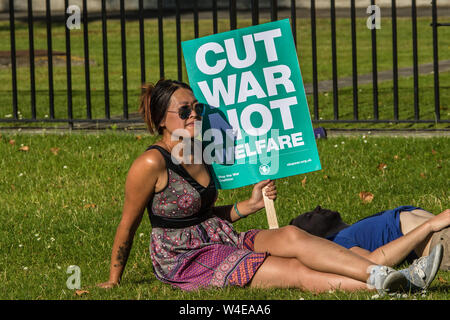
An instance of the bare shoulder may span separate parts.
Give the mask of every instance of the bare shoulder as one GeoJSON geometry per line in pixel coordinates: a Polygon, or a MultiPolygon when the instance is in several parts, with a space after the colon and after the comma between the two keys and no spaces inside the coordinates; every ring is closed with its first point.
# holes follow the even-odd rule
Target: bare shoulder
{"type": "Polygon", "coordinates": [[[135,159],[130,170],[133,169],[133,171],[140,171],[141,173],[154,174],[159,174],[165,171],[166,165],[165,160],[162,154],[158,150],[152,149],[144,152],[139,157],[135,159]]]}
{"type": "Polygon", "coordinates": [[[143,153],[134,160],[128,172],[125,184],[125,198],[124,211],[123,215],[131,215],[132,217],[142,213],[149,199],[162,179],[166,171],[165,168],[165,161],[162,155],[156,150],[148,150],[143,153]]]}

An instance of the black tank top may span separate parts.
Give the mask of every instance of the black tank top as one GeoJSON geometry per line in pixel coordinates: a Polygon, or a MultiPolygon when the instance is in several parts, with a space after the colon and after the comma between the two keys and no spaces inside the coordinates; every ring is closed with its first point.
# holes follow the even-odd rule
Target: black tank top
{"type": "Polygon", "coordinates": [[[157,149],[163,156],[165,160],[168,177],[167,186],[159,192],[153,194],[147,204],[147,209],[152,227],[171,228],[184,228],[198,224],[212,217],[213,213],[212,209],[217,198],[217,190],[214,182],[211,165],[205,164],[210,177],[209,185],[205,187],[198,183],[187,171],[183,166],[173,163],[170,152],[158,145],[152,145],[145,150],[157,149]]]}

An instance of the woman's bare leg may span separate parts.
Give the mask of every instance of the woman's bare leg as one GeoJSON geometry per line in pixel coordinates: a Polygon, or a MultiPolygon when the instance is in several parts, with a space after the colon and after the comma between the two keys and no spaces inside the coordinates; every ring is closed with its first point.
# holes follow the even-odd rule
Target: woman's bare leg
{"type": "Polygon", "coordinates": [[[276,287],[277,288],[298,288],[304,290],[315,292],[323,292],[332,289],[337,289],[346,291],[363,290],[369,290],[366,283],[342,276],[334,274],[326,273],[315,271],[307,267],[295,258],[288,258],[269,256],[260,267],[255,274],[250,284],[251,287],[266,288],[276,287]]]}
{"type": "Polygon", "coordinates": [[[368,269],[373,263],[343,247],[325,239],[314,236],[294,226],[287,226],[279,229],[269,230],[262,230],[256,236],[254,242],[254,248],[256,252],[267,252],[274,256],[288,258],[295,258],[304,265],[309,268],[316,271],[340,275],[364,282],[369,278],[368,269]]]}

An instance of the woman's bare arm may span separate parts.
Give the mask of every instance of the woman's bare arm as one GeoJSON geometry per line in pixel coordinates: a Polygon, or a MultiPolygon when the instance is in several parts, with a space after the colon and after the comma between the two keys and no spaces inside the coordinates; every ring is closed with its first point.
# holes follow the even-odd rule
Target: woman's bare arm
{"type": "Polygon", "coordinates": [[[125,197],[121,221],[118,226],[116,232],[112,249],[110,268],[110,276],[108,281],[99,285],[100,287],[107,288],[119,284],[131,249],[135,233],[140,224],[148,200],[155,189],[159,174],[164,171],[164,160],[160,161],[155,153],[150,152],[137,158],[131,167],[128,173],[125,186],[125,197]]]}
{"type": "MultiPolygon", "coordinates": [[[[267,187],[264,192],[269,199],[274,200],[277,198],[277,192],[274,180],[264,180],[254,185],[251,196],[249,199],[242,201],[236,203],[237,208],[241,216],[246,216],[256,212],[265,207],[262,193],[263,188],[267,187]]],[[[223,206],[214,207],[214,214],[222,219],[227,220],[231,222],[235,222],[241,218],[237,213],[233,205],[227,205],[223,206]]]]}
{"type": "MultiPolygon", "coordinates": [[[[214,212],[214,214],[222,219],[226,220],[230,222],[234,222],[240,219],[242,217],[239,217],[235,210],[234,205],[226,205],[222,206],[218,206],[213,208],[214,212]]],[[[241,215],[246,216],[251,214],[259,210],[259,208],[254,208],[250,202],[249,204],[249,200],[245,200],[243,201],[237,202],[237,204],[238,210],[241,215]]]]}

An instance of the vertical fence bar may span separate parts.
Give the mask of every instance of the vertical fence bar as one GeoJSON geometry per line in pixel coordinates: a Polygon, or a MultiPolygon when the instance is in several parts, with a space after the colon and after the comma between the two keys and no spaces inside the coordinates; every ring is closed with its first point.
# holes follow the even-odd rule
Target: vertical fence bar
{"type": "Polygon", "coordinates": [[[411,6],[412,14],[412,26],[413,48],[413,65],[414,101],[414,119],[418,121],[420,117],[419,104],[419,99],[418,66],[418,55],[417,32],[417,13],[416,0],[412,0],[412,8],[411,6]]]}
{"type": "Polygon", "coordinates": [[[140,57],[141,77],[141,83],[145,83],[146,81],[145,68],[145,48],[144,27],[144,11],[143,0],[139,0],[138,7],[139,5],[139,27],[140,47],[140,57]]]}
{"type": "Polygon", "coordinates": [[[296,47],[297,49],[297,43],[296,20],[296,2],[295,0],[291,0],[291,24],[294,41],[296,47]]]}
{"type": "Polygon", "coordinates": [[[29,44],[29,51],[30,73],[30,77],[31,99],[31,111],[32,119],[36,119],[36,99],[35,76],[35,67],[34,44],[33,15],[32,0],[28,0],[28,16],[27,20],[28,20],[29,44]]]}
{"type": "Polygon", "coordinates": [[[252,15],[252,25],[258,25],[259,23],[259,0],[253,0],[251,1],[252,15]]]}
{"type": "Polygon", "coordinates": [[[213,32],[214,34],[218,33],[218,25],[217,4],[217,0],[213,0],[212,2],[212,6],[213,22],[213,32]]]}
{"type": "Polygon", "coordinates": [[[181,28],[180,7],[180,2],[181,1],[177,0],[175,1],[176,7],[176,32],[177,52],[177,60],[178,76],[178,80],[182,82],[182,69],[181,48],[181,28]]]}
{"type": "Polygon", "coordinates": [[[316,15],[315,0],[311,0],[311,31],[312,47],[312,51],[313,81],[313,86],[314,108],[314,119],[319,121],[319,111],[318,90],[317,67],[317,55],[316,32],[316,15]]]}
{"type": "Polygon", "coordinates": [[[357,51],[356,28],[356,17],[355,0],[351,0],[351,26],[352,48],[352,75],[353,97],[353,119],[357,121],[359,117],[358,110],[358,83],[357,60],[357,51]]]}
{"type": "Polygon", "coordinates": [[[9,0],[9,7],[10,29],[10,37],[11,55],[12,77],[12,96],[13,116],[14,120],[18,118],[18,101],[17,74],[16,53],[15,30],[15,25],[14,4],[14,0],[9,0]]]}
{"type": "Polygon", "coordinates": [[[83,0],[83,30],[84,52],[84,56],[85,78],[86,102],[86,114],[88,119],[92,119],[91,104],[90,80],[90,74],[89,55],[89,51],[88,28],[88,15],[87,0],[83,0]]]}
{"type": "MultiPolygon", "coordinates": [[[[374,120],[378,120],[379,116],[378,105],[378,84],[377,65],[376,32],[376,28],[373,24],[372,27],[371,31],[372,49],[372,67],[373,89],[373,104],[374,120]]],[[[375,1],[371,0],[371,5],[375,5],[375,1]]]]}
{"type": "Polygon", "coordinates": [[[123,115],[125,119],[128,119],[128,103],[127,80],[127,65],[126,44],[126,40],[125,7],[125,3],[124,5],[125,0],[120,0],[120,12],[121,34],[121,45],[122,67],[122,76],[123,98],[123,115]]]}
{"type": "Polygon", "coordinates": [[[394,120],[398,120],[398,68],[397,45],[397,5],[396,0],[392,0],[391,9],[392,31],[392,71],[394,91],[394,120]]]}
{"type": "Polygon", "coordinates": [[[275,21],[278,20],[278,1],[276,0],[271,0],[271,7],[270,5],[271,13],[271,21],[275,21]]]}
{"type": "Polygon", "coordinates": [[[232,30],[236,29],[237,25],[237,15],[236,0],[230,0],[229,3],[230,24],[230,30],[232,30]]]}
{"type": "Polygon", "coordinates": [[[198,0],[194,0],[193,6],[194,6],[193,10],[194,22],[194,37],[197,38],[199,37],[199,15],[198,4],[198,0]]]}
{"type": "MultiPolygon", "coordinates": [[[[66,25],[65,31],[65,35],[66,57],[66,64],[67,86],[67,114],[69,119],[68,124],[70,129],[73,129],[73,122],[69,120],[73,119],[73,110],[72,87],[72,83],[71,60],[71,51],[70,34],[70,30],[66,25]]],[[[65,6],[65,21],[68,21],[69,17],[69,13],[67,10],[69,6],[68,0],[64,0],[65,6]]]]}
{"type": "Polygon", "coordinates": [[[48,74],[49,96],[49,108],[50,118],[54,120],[54,94],[53,75],[53,71],[52,38],[52,24],[51,11],[50,0],[46,0],[46,17],[47,23],[46,22],[47,31],[47,50],[48,70],[48,74]]]}
{"type": "Polygon", "coordinates": [[[339,120],[338,91],[337,67],[336,32],[336,19],[335,4],[335,0],[331,0],[330,12],[331,18],[331,26],[332,48],[332,66],[333,88],[333,104],[334,120],[339,120]]]}
{"type": "Polygon", "coordinates": [[[107,19],[106,4],[106,0],[102,0],[101,6],[102,24],[102,33],[103,65],[104,87],[105,111],[105,117],[110,120],[110,105],[109,82],[109,76],[108,57],[108,53],[107,30],[107,19]]]}
{"type": "Polygon", "coordinates": [[[164,49],[163,28],[163,4],[162,0],[158,0],[157,4],[158,16],[158,25],[159,45],[159,59],[160,65],[159,63],[160,71],[160,78],[164,78],[164,73],[165,75],[164,68],[164,49]]]}
{"type": "Polygon", "coordinates": [[[436,0],[432,0],[432,17],[433,39],[433,61],[434,81],[434,85],[435,107],[435,118],[437,123],[440,119],[440,106],[439,85],[439,67],[438,62],[439,64],[438,53],[438,40],[437,9],[437,5],[436,0]]]}
{"type": "Polygon", "coordinates": [[[399,105],[398,96],[398,66],[397,43],[397,17],[396,4],[396,0],[392,0],[391,14],[392,24],[392,39],[393,61],[393,87],[394,93],[393,91],[394,115],[394,120],[399,120],[399,108],[398,103],[399,105]]]}

